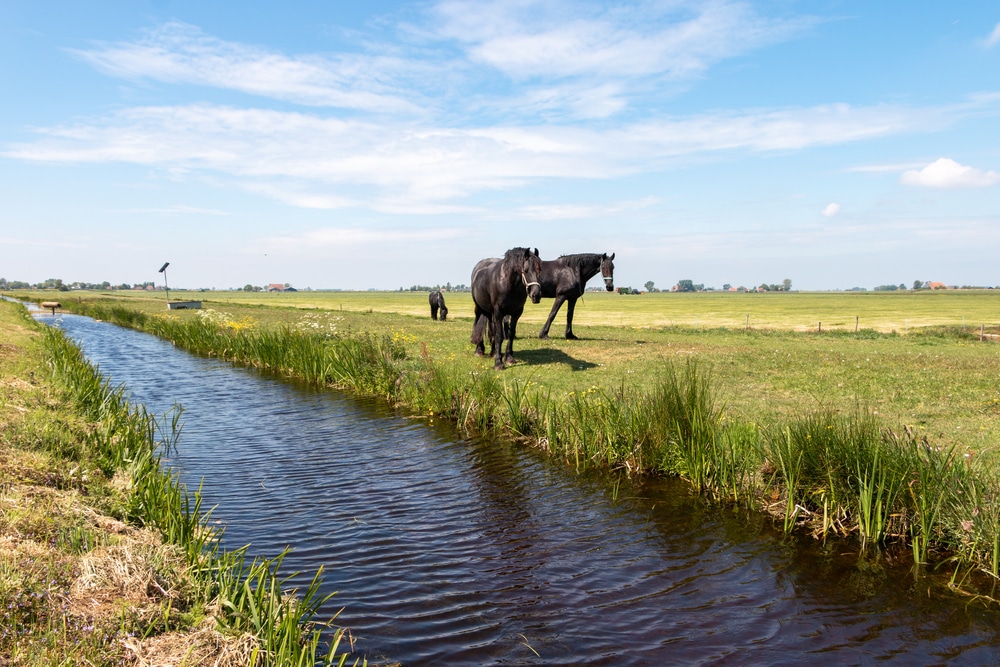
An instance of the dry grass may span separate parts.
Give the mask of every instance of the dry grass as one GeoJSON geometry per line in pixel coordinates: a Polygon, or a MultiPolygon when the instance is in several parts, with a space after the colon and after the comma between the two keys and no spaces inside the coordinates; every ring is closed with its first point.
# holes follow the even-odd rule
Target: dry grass
{"type": "Polygon", "coordinates": [[[248,637],[232,638],[217,633],[214,620],[192,607],[194,590],[180,549],[164,544],[155,531],[131,527],[114,515],[132,482],[120,475],[109,480],[84,459],[62,456],[83,454],[89,425],[75,416],[46,377],[37,332],[20,319],[14,306],[0,304],[0,665],[74,664],[223,665],[246,664],[248,637]],[[170,638],[157,641],[161,632],[170,638]]]}

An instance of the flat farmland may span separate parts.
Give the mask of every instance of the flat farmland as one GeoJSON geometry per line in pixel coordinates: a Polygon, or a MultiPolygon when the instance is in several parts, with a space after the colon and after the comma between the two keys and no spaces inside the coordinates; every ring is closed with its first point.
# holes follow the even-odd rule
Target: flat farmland
{"type": "MultiPolygon", "coordinates": [[[[621,295],[589,292],[578,305],[573,327],[580,340],[564,340],[565,305],[552,325],[550,341],[536,338],[553,302],[527,303],[514,346],[518,363],[497,375],[505,382],[520,380],[555,399],[585,392],[613,392],[624,386],[642,389],[654,385],[666,366],[693,362],[710,376],[719,401],[732,416],[762,424],[784,423],[815,411],[874,411],[893,429],[908,425],[943,445],[956,445],[980,452],[994,451],[1000,436],[1000,290],[952,291],[908,293],[794,293],[746,294],[720,293],[621,295]]],[[[297,292],[293,293],[187,292],[170,290],[171,300],[202,300],[204,310],[167,311],[164,292],[74,292],[57,294],[60,301],[114,304],[166,318],[212,317],[234,329],[284,327],[327,335],[347,335],[364,332],[389,336],[403,344],[414,365],[427,358],[463,377],[492,372],[492,362],[474,356],[470,338],[473,311],[470,293],[447,293],[448,322],[431,322],[426,292],[297,292]]],[[[17,297],[52,300],[53,292],[17,293],[17,297]]]]}
{"type": "MultiPolygon", "coordinates": [[[[673,327],[745,329],[768,329],[799,331],[871,329],[879,332],[904,334],[923,327],[948,326],[997,328],[1000,324],[1000,290],[960,290],[912,291],[897,292],[683,293],[660,292],[631,295],[602,292],[588,292],[578,301],[574,320],[575,326],[620,326],[634,328],[668,328],[673,327]]],[[[172,291],[171,300],[200,300],[232,305],[269,306],[340,311],[395,313],[416,316],[430,315],[426,292],[309,292],[277,293],[172,291]]],[[[472,319],[474,310],[469,292],[445,293],[450,319],[472,319]]],[[[552,300],[543,300],[539,305],[527,304],[521,322],[532,325],[544,323],[552,304],[552,300]]],[[[113,292],[116,298],[134,300],[155,307],[156,299],[145,292],[113,292]]],[[[551,329],[553,334],[561,333],[565,307],[551,329]]]]}

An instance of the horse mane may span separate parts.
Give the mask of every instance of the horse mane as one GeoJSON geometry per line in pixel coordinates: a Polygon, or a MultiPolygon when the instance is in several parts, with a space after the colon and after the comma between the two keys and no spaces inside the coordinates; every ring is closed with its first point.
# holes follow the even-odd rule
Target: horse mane
{"type": "Polygon", "coordinates": [[[590,253],[584,253],[580,254],[562,255],[557,259],[575,270],[580,271],[584,268],[588,268],[595,262],[599,268],[604,256],[604,254],[590,253]]]}

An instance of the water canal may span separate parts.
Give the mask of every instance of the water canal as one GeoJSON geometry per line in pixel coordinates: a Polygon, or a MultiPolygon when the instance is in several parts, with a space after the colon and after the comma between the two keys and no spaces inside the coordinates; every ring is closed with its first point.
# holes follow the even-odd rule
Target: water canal
{"type": "Polygon", "coordinates": [[[324,564],[324,591],[338,591],[327,612],[345,608],[338,621],[351,629],[356,652],[375,662],[398,661],[405,665],[797,665],[821,660],[824,664],[989,665],[1000,663],[1000,613],[941,590],[939,582],[913,577],[905,558],[895,565],[883,557],[859,558],[853,545],[783,539],[767,520],[750,513],[716,508],[690,496],[684,485],[670,480],[631,481],[600,473],[582,475],[522,446],[460,438],[451,427],[406,418],[381,404],[327,391],[311,390],[217,360],[194,357],[155,337],[77,316],[36,314],[41,320],[64,328],[113,384],[125,383],[134,400],[161,414],[182,403],[184,428],[172,462],[191,489],[202,481],[206,506],[217,506],[212,518],[224,524],[229,548],[252,543],[252,554],[273,556],[290,544],[286,566],[308,577],[324,564]]]}

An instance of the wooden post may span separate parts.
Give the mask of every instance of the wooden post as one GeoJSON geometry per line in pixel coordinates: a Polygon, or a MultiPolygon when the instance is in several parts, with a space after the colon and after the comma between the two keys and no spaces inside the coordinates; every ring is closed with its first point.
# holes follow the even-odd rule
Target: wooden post
{"type": "Polygon", "coordinates": [[[818,324],[818,333],[821,333],[822,331],[822,325],[821,320],[818,324]]]}
{"type": "Polygon", "coordinates": [[[855,333],[859,333],[858,332],[859,316],[856,316],[856,320],[855,333]]]}
{"type": "Polygon", "coordinates": [[[747,331],[749,326],[749,319],[750,315],[748,314],[747,313],[745,327],[744,331],[747,331]]]}
{"type": "Polygon", "coordinates": [[[980,341],[981,343],[984,339],[984,324],[981,324],[980,341]]]}

